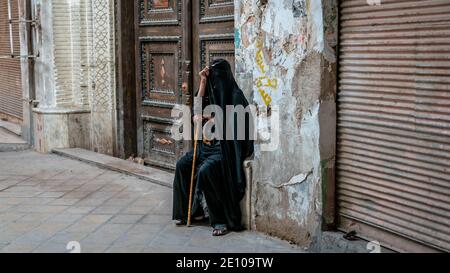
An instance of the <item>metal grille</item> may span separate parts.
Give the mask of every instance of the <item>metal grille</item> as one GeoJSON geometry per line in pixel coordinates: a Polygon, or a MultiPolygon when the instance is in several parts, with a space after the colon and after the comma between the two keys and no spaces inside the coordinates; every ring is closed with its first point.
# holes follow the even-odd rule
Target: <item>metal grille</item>
{"type": "Polygon", "coordinates": [[[407,251],[424,250],[423,245],[438,250],[450,251],[450,0],[415,1],[395,0],[382,0],[380,5],[369,5],[367,0],[342,0],[340,4],[340,59],[338,107],[337,193],[340,227],[344,230],[356,230],[364,237],[377,240],[383,244],[396,250],[407,251]]]}
{"type": "MultiPolygon", "coordinates": [[[[8,0],[0,0],[0,112],[17,118],[22,119],[22,100],[21,77],[21,71],[20,58],[8,58],[11,56],[10,35],[8,16],[8,0]]],[[[18,21],[19,17],[18,6],[18,1],[11,1],[11,13],[13,22],[12,24],[14,51],[15,54],[20,55],[19,25],[18,21]]]]}

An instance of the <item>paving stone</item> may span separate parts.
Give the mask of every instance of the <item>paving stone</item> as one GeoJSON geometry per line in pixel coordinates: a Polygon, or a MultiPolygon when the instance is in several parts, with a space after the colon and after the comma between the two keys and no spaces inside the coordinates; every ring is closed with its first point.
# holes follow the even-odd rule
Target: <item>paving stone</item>
{"type": "Polygon", "coordinates": [[[101,206],[96,208],[93,212],[93,213],[100,214],[115,214],[119,212],[124,208],[120,206],[103,206],[103,205],[101,206]]]}
{"type": "Polygon", "coordinates": [[[38,242],[27,242],[25,243],[18,243],[10,244],[1,249],[0,253],[1,252],[6,253],[29,253],[33,251],[34,249],[38,247],[40,243],[38,242]]]}
{"type": "Polygon", "coordinates": [[[171,218],[172,217],[172,213],[171,209],[167,209],[172,207],[171,203],[170,205],[166,203],[164,204],[165,203],[161,204],[157,207],[151,209],[151,213],[153,214],[160,215],[165,215],[169,218],[171,218]]]}
{"type": "Polygon", "coordinates": [[[81,246],[81,253],[102,253],[106,251],[110,246],[109,244],[98,244],[86,243],[82,243],[81,246]]]}
{"type": "Polygon", "coordinates": [[[167,215],[149,214],[146,215],[146,216],[142,218],[140,222],[143,223],[149,224],[156,223],[161,223],[168,224],[172,223],[172,221],[171,217],[167,217],[167,215]]]}
{"type": "Polygon", "coordinates": [[[76,222],[67,228],[66,231],[76,233],[90,233],[95,231],[98,227],[102,225],[102,223],[88,223],[76,222]]]}
{"type": "Polygon", "coordinates": [[[217,250],[215,252],[219,251],[222,246],[223,246],[225,237],[213,237],[211,232],[207,233],[202,230],[196,230],[192,235],[189,240],[187,244],[187,246],[198,247],[203,247],[213,249],[217,250]]]}
{"type": "Polygon", "coordinates": [[[148,213],[152,210],[152,208],[148,206],[129,206],[125,208],[120,212],[123,214],[140,214],[144,215],[148,213]]]}
{"type": "Polygon", "coordinates": [[[20,182],[19,181],[19,185],[23,186],[27,185],[28,186],[38,186],[38,187],[40,186],[40,182],[35,180],[25,180],[20,182]]]}
{"type": "Polygon", "coordinates": [[[72,191],[63,195],[63,198],[76,199],[80,199],[80,200],[84,198],[93,192],[87,191],[81,191],[75,190],[73,191],[72,191]]]}
{"type": "Polygon", "coordinates": [[[111,223],[115,223],[132,224],[137,223],[140,219],[144,217],[144,215],[142,214],[117,214],[119,215],[115,215],[110,221],[111,223]]]}
{"type": "Polygon", "coordinates": [[[0,197],[0,204],[5,206],[8,205],[15,205],[20,204],[27,200],[27,198],[11,197],[0,197]]]}
{"type": "Polygon", "coordinates": [[[60,184],[53,187],[48,191],[61,192],[66,193],[74,190],[81,186],[79,185],[73,184],[69,184],[64,183],[60,184]]]}
{"type": "Polygon", "coordinates": [[[27,213],[27,214],[16,221],[16,223],[34,223],[38,225],[42,222],[46,221],[49,218],[56,215],[58,213],[27,213]]]}
{"type": "Polygon", "coordinates": [[[119,245],[114,245],[108,248],[105,252],[108,253],[141,253],[144,249],[147,246],[145,245],[136,244],[132,245],[125,245],[127,246],[119,245]]]}
{"type": "Polygon", "coordinates": [[[70,232],[79,233],[89,233],[94,231],[107,221],[112,217],[112,215],[90,214],[89,214],[67,228],[66,231],[70,232]]]}
{"type": "Polygon", "coordinates": [[[72,205],[80,201],[80,199],[70,198],[59,198],[50,202],[49,205],[72,205]]]}
{"type": "Polygon", "coordinates": [[[69,251],[66,248],[67,244],[65,243],[46,242],[42,244],[41,244],[36,248],[32,251],[35,253],[65,253],[69,251]]]}
{"type": "Polygon", "coordinates": [[[172,226],[168,225],[160,232],[153,242],[155,243],[164,244],[180,244],[180,242],[183,242],[183,244],[187,244],[190,240],[194,233],[192,229],[190,228],[182,227],[178,227],[172,228],[172,226]]]}
{"type": "Polygon", "coordinates": [[[38,195],[43,192],[41,191],[28,191],[12,192],[8,192],[2,191],[4,192],[0,192],[0,198],[7,197],[19,197],[26,198],[33,197],[38,195]]]}
{"type": "MultiPolygon", "coordinates": [[[[230,245],[222,246],[219,250],[220,253],[252,253],[256,252],[256,247],[253,245],[246,245],[239,244],[235,245],[230,245]]],[[[265,252],[264,250],[263,252],[265,252]]]]}
{"type": "Polygon", "coordinates": [[[185,246],[181,246],[178,244],[154,244],[156,245],[151,245],[146,247],[141,251],[144,253],[179,253],[188,252],[190,251],[183,247],[185,246]]]}
{"type": "Polygon", "coordinates": [[[147,246],[152,240],[154,240],[158,233],[159,232],[147,232],[143,233],[127,233],[123,235],[112,243],[111,247],[115,249],[120,249],[121,247],[126,248],[133,248],[134,246],[138,246],[142,249],[141,250],[147,246]]]}
{"type": "Polygon", "coordinates": [[[85,243],[101,245],[106,244],[111,244],[116,240],[120,238],[132,225],[130,224],[113,224],[107,223],[102,226],[97,230],[94,232],[90,234],[79,243],[81,243],[85,244],[85,243]]]}
{"type": "Polygon", "coordinates": [[[32,222],[28,223],[17,223],[13,222],[3,227],[0,231],[0,242],[7,242],[7,243],[11,242],[24,234],[29,231],[33,229],[37,226],[37,224],[32,222]]]}
{"type": "Polygon", "coordinates": [[[25,200],[20,204],[27,205],[41,205],[48,204],[56,200],[56,198],[50,197],[33,197],[29,198],[25,198],[25,200]]]}
{"type": "Polygon", "coordinates": [[[72,223],[85,216],[84,214],[76,214],[62,213],[52,217],[47,220],[48,222],[65,223],[72,223]]]}
{"type": "Polygon", "coordinates": [[[131,229],[126,232],[126,234],[149,234],[147,233],[157,234],[161,232],[167,225],[158,223],[159,224],[147,224],[139,223],[134,225],[133,225],[131,229]]]}
{"type": "Polygon", "coordinates": [[[22,236],[18,238],[14,241],[12,242],[18,242],[22,243],[31,242],[42,242],[46,240],[47,240],[53,236],[59,231],[67,227],[69,223],[62,223],[48,222],[42,224],[34,229],[26,233],[22,236]]]}
{"type": "Polygon", "coordinates": [[[39,195],[41,197],[52,197],[57,198],[61,197],[66,193],[63,191],[46,191],[48,192],[44,192],[39,195]]]}
{"type": "Polygon", "coordinates": [[[135,198],[111,198],[101,205],[108,206],[120,206],[125,207],[129,205],[135,201],[135,198]]]}
{"type": "Polygon", "coordinates": [[[77,241],[79,242],[90,234],[89,232],[73,232],[66,230],[62,230],[53,235],[52,237],[47,240],[47,242],[62,244],[62,243],[66,244],[69,242],[73,241],[77,241]]]}
{"type": "Polygon", "coordinates": [[[82,199],[74,205],[81,206],[98,206],[105,202],[106,200],[107,199],[90,198],[89,196],[86,198],[82,199]]]}
{"type": "Polygon", "coordinates": [[[104,223],[109,220],[112,216],[113,215],[103,214],[90,214],[81,219],[80,223],[96,223],[100,224],[104,223]]]}
{"type": "Polygon", "coordinates": [[[8,188],[0,189],[4,192],[40,192],[38,188],[39,187],[33,186],[25,186],[14,184],[16,185],[10,186],[6,187],[8,188]]]}
{"type": "MultiPolygon", "coordinates": [[[[185,246],[182,251],[182,252],[191,253],[220,253],[220,251],[219,250],[215,248],[199,247],[192,246],[188,245],[190,246],[185,246]]],[[[231,253],[235,253],[237,252],[233,252],[231,253]]]]}
{"type": "Polygon", "coordinates": [[[98,190],[100,191],[96,191],[89,195],[89,198],[101,199],[106,200],[110,199],[115,195],[118,193],[109,191],[104,191],[98,190]]]}
{"type": "Polygon", "coordinates": [[[0,223],[4,224],[5,223],[9,222],[14,221],[26,215],[25,213],[11,212],[2,212],[4,213],[0,213],[0,223]]]}
{"type": "Polygon", "coordinates": [[[93,211],[93,210],[97,208],[94,206],[71,206],[65,211],[66,213],[81,214],[87,214],[93,211]]]}
{"type": "Polygon", "coordinates": [[[0,242],[0,254],[2,251],[1,250],[5,247],[9,245],[11,243],[7,242],[0,242]]]}
{"type": "Polygon", "coordinates": [[[127,187],[122,185],[116,184],[105,184],[101,189],[101,191],[106,192],[119,192],[126,188],[127,187]]]}
{"type": "Polygon", "coordinates": [[[13,210],[19,212],[27,212],[46,213],[55,213],[60,212],[67,209],[68,207],[69,206],[55,205],[56,206],[44,205],[39,204],[37,205],[20,205],[16,206],[13,210]]]}

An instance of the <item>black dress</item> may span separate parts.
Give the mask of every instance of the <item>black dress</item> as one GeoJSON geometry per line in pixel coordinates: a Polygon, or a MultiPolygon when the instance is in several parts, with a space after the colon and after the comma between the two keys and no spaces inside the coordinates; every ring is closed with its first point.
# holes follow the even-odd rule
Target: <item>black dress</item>
{"type": "MultiPolygon", "coordinates": [[[[224,120],[216,122],[223,125],[222,129],[225,140],[214,140],[210,146],[198,140],[198,148],[197,152],[195,186],[192,210],[192,216],[198,216],[202,214],[202,207],[200,203],[202,194],[206,200],[211,226],[226,225],[229,230],[242,230],[241,220],[240,201],[244,196],[246,184],[242,163],[245,159],[253,153],[253,142],[250,138],[249,125],[252,120],[249,113],[246,117],[246,140],[237,140],[236,136],[232,139],[226,139],[226,124],[231,122],[237,129],[237,119],[224,120]]],[[[205,96],[211,103],[219,106],[225,114],[226,105],[242,105],[244,108],[248,106],[248,102],[234,80],[229,63],[224,60],[215,60],[210,67],[210,73],[205,96]]],[[[173,189],[173,220],[187,220],[188,204],[193,155],[191,150],[177,161],[173,189]]]]}
{"type": "MultiPolygon", "coordinates": [[[[203,143],[199,140],[196,164],[196,169],[194,181],[195,182],[192,212],[194,217],[202,215],[201,196],[203,194],[207,205],[210,222],[213,227],[218,224],[225,224],[227,221],[224,212],[226,206],[221,199],[221,195],[223,184],[219,182],[223,177],[221,160],[222,156],[219,141],[215,141],[210,145],[203,143]]],[[[173,220],[187,220],[190,184],[193,156],[193,150],[186,154],[177,162],[174,182],[173,187],[173,220]]]]}

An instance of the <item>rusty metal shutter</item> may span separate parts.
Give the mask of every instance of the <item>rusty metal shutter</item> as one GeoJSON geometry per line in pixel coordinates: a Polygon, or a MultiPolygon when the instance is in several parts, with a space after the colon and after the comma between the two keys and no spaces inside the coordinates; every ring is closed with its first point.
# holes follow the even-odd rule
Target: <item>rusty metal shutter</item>
{"type": "MultiPolygon", "coordinates": [[[[8,17],[8,0],[0,0],[0,113],[20,119],[22,119],[22,100],[21,77],[21,71],[20,58],[7,58],[11,55],[10,46],[10,41],[8,17]]],[[[14,51],[18,56],[20,52],[19,25],[17,22],[19,18],[18,5],[18,1],[11,1],[12,18],[15,22],[13,24],[13,31],[14,51]]]]}
{"type": "Polygon", "coordinates": [[[381,0],[381,5],[370,6],[366,0],[342,0],[340,4],[340,49],[338,101],[337,180],[338,217],[340,228],[345,231],[356,230],[361,236],[371,240],[377,240],[384,245],[400,251],[450,251],[450,0],[411,1],[399,0],[381,0]]]}

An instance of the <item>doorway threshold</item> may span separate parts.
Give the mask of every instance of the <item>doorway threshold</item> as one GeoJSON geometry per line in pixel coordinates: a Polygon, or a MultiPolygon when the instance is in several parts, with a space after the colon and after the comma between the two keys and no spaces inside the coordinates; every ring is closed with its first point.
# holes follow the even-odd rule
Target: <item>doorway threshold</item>
{"type": "Polygon", "coordinates": [[[118,158],[79,148],[67,148],[63,149],[54,149],[51,151],[55,154],[84,162],[95,165],[101,168],[107,169],[119,172],[139,178],[157,184],[170,188],[172,188],[172,185],[174,176],[172,173],[159,169],[154,168],[118,158]]]}

